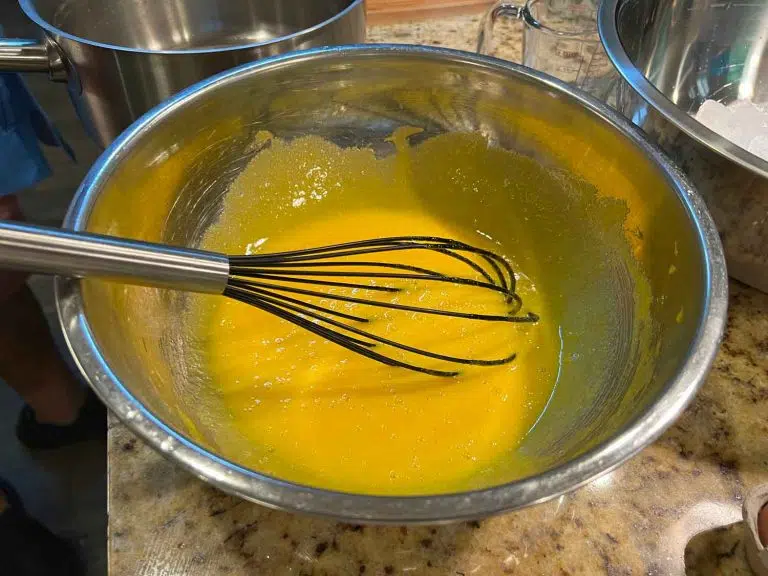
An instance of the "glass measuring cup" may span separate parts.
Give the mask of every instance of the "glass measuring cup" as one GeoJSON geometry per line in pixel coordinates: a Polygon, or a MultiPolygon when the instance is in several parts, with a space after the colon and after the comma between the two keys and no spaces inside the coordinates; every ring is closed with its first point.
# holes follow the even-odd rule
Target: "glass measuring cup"
{"type": "Polygon", "coordinates": [[[499,0],[492,7],[481,24],[477,47],[478,53],[491,54],[493,50],[493,28],[500,18],[511,18],[523,21],[522,60],[523,65],[543,72],[576,86],[604,101],[613,99],[618,75],[603,49],[599,38],[596,21],[597,0],[528,0],[523,6],[503,0],[499,0]]]}

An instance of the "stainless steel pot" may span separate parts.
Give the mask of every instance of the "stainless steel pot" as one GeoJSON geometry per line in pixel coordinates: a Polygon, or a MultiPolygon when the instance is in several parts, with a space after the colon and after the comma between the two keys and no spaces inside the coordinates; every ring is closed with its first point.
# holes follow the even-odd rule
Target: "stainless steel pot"
{"type": "Polygon", "coordinates": [[[698,122],[693,116],[705,99],[714,99],[726,104],[737,99],[748,99],[758,103],[768,101],[768,34],[768,2],[714,2],[707,0],[672,2],[665,0],[603,0],[598,15],[599,31],[606,51],[625,81],[619,91],[618,104],[620,111],[651,136],[688,174],[705,200],[719,229],[732,276],[768,293],[768,162],[739,147],[698,122]]]}
{"type": "Polygon", "coordinates": [[[146,442],[199,477],[231,493],[268,506],[359,521],[420,522],[479,517],[536,503],[577,487],[620,464],[654,440],[678,416],[703,381],[716,352],[726,318],[727,280],[719,239],[701,200],[675,166],[615,111],[555,79],[517,65],[467,53],[430,48],[379,45],[313,50],[248,64],[199,83],[160,105],[129,128],[98,160],[83,183],[65,220],[65,227],[194,247],[219,213],[231,183],[260,149],[253,142],[264,129],[280,137],[315,134],[345,146],[377,146],[377,154],[392,153],[388,135],[401,126],[422,128],[419,139],[454,131],[483,133],[493,144],[524,153],[523,166],[536,166],[514,196],[490,193],[478,199],[471,215],[462,210],[472,189],[434,185],[450,178],[449,167],[420,183],[424,201],[439,218],[459,219],[500,239],[524,233],[539,249],[516,254],[523,270],[536,267],[539,290],[562,310],[561,343],[562,370],[547,409],[521,446],[530,469],[524,477],[506,476],[484,480],[481,489],[465,493],[383,496],[339,493],[268,476],[239,464],[243,452],[219,399],[194,359],[195,333],[185,320],[192,296],[167,291],[100,282],[57,279],[57,306],[68,344],[84,376],[113,411],[146,442]],[[593,219],[605,209],[614,216],[610,230],[593,219]],[[543,186],[544,173],[564,176],[564,184],[543,186]]]}
{"type": "Polygon", "coordinates": [[[0,71],[48,73],[52,79],[67,82],[72,100],[87,132],[104,147],[147,110],[182,89],[213,74],[243,63],[293,50],[321,46],[359,43],[365,40],[365,0],[282,0],[271,2],[255,0],[19,0],[20,7],[45,33],[45,41],[0,39],[0,71]]]}

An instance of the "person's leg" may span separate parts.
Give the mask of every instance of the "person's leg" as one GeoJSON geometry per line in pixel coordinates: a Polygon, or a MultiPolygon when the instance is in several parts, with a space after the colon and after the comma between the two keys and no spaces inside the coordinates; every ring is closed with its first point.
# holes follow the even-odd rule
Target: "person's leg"
{"type": "MultiPolygon", "coordinates": [[[[75,378],[59,355],[40,306],[25,281],[27,275],[0,270],[0,377],[16,391],[34,411],[35,418],[39,423],[68,424],[76,419],[85,399],[85,390],[75,378]]],[[[21,213],[16,198],[12,196],[0,197],[0,219],[21,220],[21,213]]]]}
{"type": "Polygon", "coordinates": [[[71,424],[77,417],[85,399],[85,390],[71,373],[57,351],[44,315],[29,287],[24,283],[16,292],[0,302],[0,375],[24,400],[32,409],[38,423],[71,424]]]}

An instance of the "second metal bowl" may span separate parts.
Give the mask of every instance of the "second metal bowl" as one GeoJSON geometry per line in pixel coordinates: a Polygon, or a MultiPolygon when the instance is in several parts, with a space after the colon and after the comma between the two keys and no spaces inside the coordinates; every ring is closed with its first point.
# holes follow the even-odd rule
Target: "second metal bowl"
{"type": "Polygon", "coordinates": [[[650,135],[688,174],[705,200],[719,229],[732,276],[768,293],[768,162],[731,142],[700,123],[694,117],[700,105],[709,98],[727,104],[741,98],[764,104],[768,98],[768,34],[768,2],[713,2],[706,0],[671,2],[664,0],[603,0],[598,13],[599,30],[606,51],[624,80],[618,95],[618,109],[650,135]]]}

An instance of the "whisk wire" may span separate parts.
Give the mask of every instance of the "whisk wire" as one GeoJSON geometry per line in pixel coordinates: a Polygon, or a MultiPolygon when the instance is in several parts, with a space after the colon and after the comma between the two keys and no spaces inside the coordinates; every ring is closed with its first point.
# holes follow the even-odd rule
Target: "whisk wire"
{"type": "Polygon", "coordinates": [[[324,247],[269,254],[230,258],[234,264],[251,259],[251,262],[295,262],[305,260],[312,260],[319,254],[329,258],[339,258],[364,254],[387,252],[401,250],[434,250],[461,261],[483,276],[490,283],[494,282],[488,273],[476,263],[456,252],[464,251],[481,255],[490,264],[497,275],[502,286],[507,288],[507,280],[497,264],[501,264],[506,270],[510,278],[511,284],[510,289],[514,291],[515,276],[510,264],[504,259],[493,252],[457,241],[438,237],[416,236],[414,237],[396,237],[367,240],[333,245],[324,247]]]}
{"type": "Polygon", "coordinates": [[[387,286],[382,286],[367,284],[357,284],[296,278],[296,275],[319,277],[317,276],[334,276],[397,279],[434,281],[478,287],[496,291],[506,295],[509,290],[491,283],[453,276],[435,275],[398,274],[367,272],[325,272],[308,270],[292,271],[277,271],[254,268],[244,273],[238,267],[232,275],[236,277],[246,276],[250,278],[268,279],[285,282],[307,283],[341,287],[355,288],[375,291],[394,292],[400,292],[404,289],[387,286]]]}
{"type": "Polygon", "coordinates": [[[385,302],[325,292],[320,292],[260,282],[249,282],[249,284],[257,287],[283,291],[315,297],[331,299],[344,302],[403,311],[477,320],[515,322],[515,317],[507,315],[493,315],[462,312],[399,304],[391,302],[385,302]]]}
{"type": "Polygon", "coordinates": [[[454,240],[427,236],[404,236],[351,242],[322,247],[259,255],[230,257],[230,275],[224,295],[257,307],[318,335],[349,350],[390,366],[396,366],[435,376],[456,376],[458,371],[429,368],[392,357],[373,349],[382,344],[415,355],[456,364],[486,366],[499,365],[514,361],[515,353],[496,359],[474,359],[441,354],[392,340],[333,318],[364,324],[370,319],[289,296],[291,294],[413,313],[495,322],[532,323],[538,321],[538,316],[530,312],[521,316],[517,315],[522,307],[522,299],[515,293],[516,281],[514,270],[508,261],[493,252],[454,240]],[[298,287],[293,284],[307,284],[356,290],[370,290],[376,292],[401,292],[403,287],[376,284],[374,280],[396,280],[440,282],[489,290],[503,295],[510,308],[507,314],[485,314],[408,305],[328,291],[324,292],[298,287]],[[395,262],[355,260],[355,257],[415,250],[426,250],[440,253],[464,265],[481,279],[447,274],[428,268],[395,262]],[[372,279],[370,284],[329,280],[335,277],[372,279]]]}
{"type": "Polygon", "coordinates": [[[338,317],[357,322],[364,323],[371,322],[368,318],[354,315],[318,305],[300,300],[281,294],[272,292],[250,286],[245,287],[234,284],[232,288],[240,290],[242,294],[252,294],[301,306],[338,317]]]}
{"type": "MultiPolygon", "coordinates": [[[[242,301],[261,309],[318,335],[349,350],[386,365],[403,368],[433,376],[452,377],[460,373],[455,370],[449,371],[426,368],[395,359],[371,350],[368,344],[348,336],[340,334],[300,316],[286,311],[277,306],[258,298],[250,299],[246,297],[242,301]]],[[[227,288],[224,294],[241,301],[241,295],[232,295],[227,288]]]]}
{"type": "MultiPolygon", "coordinates": [[[[470,365],[488,366],[504,364],[514,360],[516,353],[504,358],[490,360],[476,360],[440,354],[409,346],[396,341],[373,334],[334,320],[289,304],[284,303],[270,297],[258,296],[254,294],[249,294],[244,290],[234,297],[259,307],[264,303],[286,309],[295,311],[302,315],[315,318],[322,322],[326,323],[341,329],[405,351],[448,362],[470,365]]],[[[435,375],[455,375],[453,371],[444,371],[418,368],[419,371],[435,375]]],[[[342,336],[357,345],[361,345],[372,348],[375,344],[356,339],[348,336],[342,336]]],[[[281,316],[292,322],[297,318],[292,315],[281,316]]],[[[311,326],[318,327],[318,325],[310,322],[311,326]]]]}

